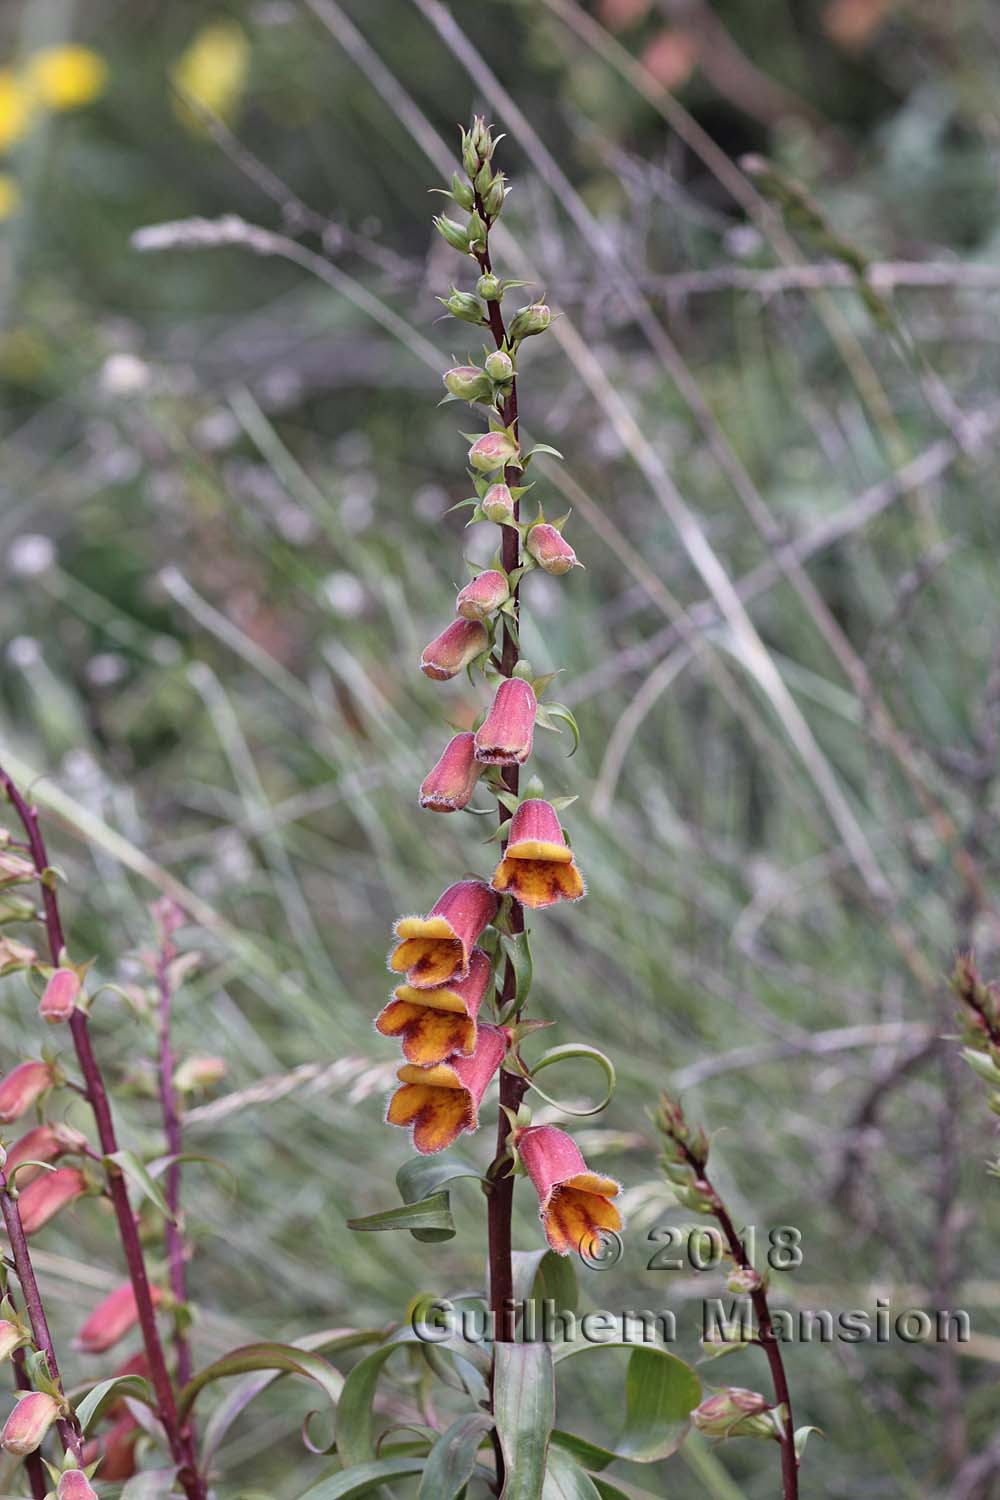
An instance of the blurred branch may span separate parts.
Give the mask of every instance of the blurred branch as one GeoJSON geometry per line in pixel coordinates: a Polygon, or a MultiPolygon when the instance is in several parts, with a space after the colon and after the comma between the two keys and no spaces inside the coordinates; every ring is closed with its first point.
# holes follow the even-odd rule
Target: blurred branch
{"type": "MultiPolygon", "coordinates": [[[[728,266],[705,270],[692,270],[661,276],[643,276],[641,285],[651,294],[676,299],[731,290],[746,290],[764,298],[794,290],[810,291],[825,288],[854,288],[858,277],[848,266],[838,262],[821,262],[816,264],[788,265],[765,269],[728,266]]],[[[890,292],[897,288],[948,288],[992,290],[1000,288],[1000,266],[958,261],[922,262],[886,261],[868,263],[864,278],[876,291],[890,292]]]]}
{"type": "Polygon", "coordinates": [[[934,1028],[917,1023],[892,1022],[833,1029],[794,1040],[753,1045],[694,1063],[674,1074],[671,1085],[677,1091],[696,1086],[714,1077],[800,1056],[823,1057],[840,1052],[914,1039],[920,1047],[919,1056],[924,1056],[926,1047],[935,1045],[937,1035],[934,1028]]]}

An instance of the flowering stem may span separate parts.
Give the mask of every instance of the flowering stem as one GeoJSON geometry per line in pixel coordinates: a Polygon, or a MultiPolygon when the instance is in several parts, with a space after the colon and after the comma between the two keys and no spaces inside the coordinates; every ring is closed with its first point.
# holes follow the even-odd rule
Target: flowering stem
{"type": "MultiPolygon", "coordinates": [[[[44,1354],[50,1377],[62,1392],[62,1384],[55,1352],[16,1199],[11,1195],[5,1173],[0,1168],[0,1207],[18,1280],[22,1291],[35,1345],[44,1354]]],[[[75,1415],[58,1421],[59,1435],[65,1451],[72,1454],[78,1464],[82,1464],[82,1435],[75,1415]]]]}
{"type": "Polygon", "coordinates": [[[167,1151],[171,1159],[165,1176],[165,1197],[170,1213],[164,1225],[171,1291],[177,1304],[174,1339],[177,1381],[182,1387],[190,1380],[193,1372],[190,1343],[186,1329],[186,1302],[185,1244],[180,1218],[182,1132],[175,1087],[173,1082],[174,1062],[170,1032],[171,1022],[172,990],[169,967],[177,951],[165,921],[162,940],[157,956],[156,977],[159,1000],[159,1093],[167,1151]]]}
{"type": "MultiPolygon", "coordinates": [[[[108,1189],[117,1220],[120,1239],[133,1289],[159,1416],[166,1432],[172,1457],[179,1468],[179,1479],[189,1500],[206,1500],[206,1486],[198,1471],[191,1432],[180,1425],[175,1396],[160,1337],[138,1227],[128,1197],[125,1177],[112,1163],[106,1167],[108,1189]]],[[[26,834],[41,890],[47,936],[52,962],[58,964],[65,948],[65,939],[55,891],[46,873],[50,868],[36,808],[25,800],[8,774],[0,766],[0,786],[6,794],[26,834]]],[[[88,1099],[93,1112],[101,1150],[105,1158],[116,1153],[119,1148],[106,1086],[90,1040],[88,1016],[77,1008],[69,1024],[88,1099]]]]}

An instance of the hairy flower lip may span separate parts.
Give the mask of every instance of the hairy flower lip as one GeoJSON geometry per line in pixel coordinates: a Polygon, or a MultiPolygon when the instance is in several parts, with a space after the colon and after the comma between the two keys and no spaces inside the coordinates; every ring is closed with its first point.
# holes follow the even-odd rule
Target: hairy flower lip
{"type": "Polygon", "coordinates": [[[470,956],[470,970],[466,979],[430,989],[420,990],[406,984],[396,987],[392,998],[376,1019],[375,1028],[381,1035],[401,1038],[403,1053],[408,1063],[425,1066],[443,1063],[455,1055],[471,1056],[474,1052],[478,1037],[477,1016],[492,973],[490,961],[481,949],[475,948],[470,956]]]}
{"type": "Polygon", "coordinates": [[[478,1126],[478,1109],[487,1087],[499,1068],[507,1049],[507,1035],[496,1026],[479,1026],[475,1051],[471,1057],[454,1057],[447,1063],[424,1068],[406,1064],[397,1071],[400,1086],[391,1097],[386,1114],[387,1123],[411,1129],[414,1148],[421,1154],[431,1154],[449,1147],[461,1133],[474,1131],[478,1126]]]}
{"type": "Polygon", "coordinates": [[[541,909],[564,901],[575,902],[585,895],[584,882],[575,864],[573,853],[567,844],[555,809],[543,799],[527,799],[518,806],[511,821],[506,850],[494,873],[491,884],[497,894],[510,894],[523,905],[533,909],[541,909]]]}
{"type": "Polygon", "coordinates": [[[459,881],[447,889],[426,917],[410,916],[399,918],[394,929],[397,942],[389,957],[389,969],[395,973],[406,973],[407,983],[418,990],[433,989],[468,976],[472,950],[480,935],[496,914],[498,902],[495,893],[482,880],[459,881]]]}
{"type": "Polygon", "coordinates": [[[599,1247],[602,1231],[620,1231],[624,1222],[620,1211],[610,1200],[620,1195],[621,1185],[615,1179],[590,1171],[572,1136],[554,1126],[544,1125],[515,1129],[512,1137],[513,1143],[539,1197],[539,1213],[550,1248],[563,1256],[574,1250],[585,1252],[599,1247]]]}

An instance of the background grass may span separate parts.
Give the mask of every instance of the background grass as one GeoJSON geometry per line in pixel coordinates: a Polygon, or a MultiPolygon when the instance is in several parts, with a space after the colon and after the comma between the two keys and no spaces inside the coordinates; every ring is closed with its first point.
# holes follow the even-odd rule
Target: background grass
{"type": "MultiPolygon", "coordinates": [[[[186,1172],[200,1361],[243,1339],[397,1319],[414,1291],[472,1286],[482,1277],[483,1211],[471,1187],[454,1193],[461,1234],[442,1248],[348,1232],[344,1219],[390,1205],[407,1140],[380,1124],[394,1051],[372,1033],[392,917],[427,906],[458,872],[491,864],[480,821],[420,815],[414,792],[451,722],[470,724],[478,705],[467,685],[431,685],[415,670],[420,648],[448,617],[454,588],[494,542],[447,509],[468,491],[454,409],[437,410],[439,368],[477,348],[471,329],[434,319],[458,263],[431,235],[432,150],[478,107],[508,131],[502,162],[514,181],[504,271],[529,274],[563,318],[523,359],[523,420],[568,459],[539,465],[537,494],[567,527],[587,572],[525,581],[525,651],[577,712],[584,745],[568,762],[566,737],[541,736],[537,760],[549,794],[580,793],[567,819],[590,892],[585,906],[536,920],[536,1002],[556,1042],[585,1039],[613,1055],[621,1082],[611,1109],[578,1133],[588,1155],[624,1179],[631,1226],[621,1266],[582,1274],[585,1300],[606,1308],[675,1306],[687,1355],[697,1353],[697,1299],[722,1289],[716,1277],[647,1272],[649,1228],[682,1219],[657,1175],[647,1111],[661,1087],[683,1087],[688,1112],[713,1130],[719,1179],[743,1223],[801,1229],[804,1264],[774,1284],[789,1307],[967,1307],[971,1345],[799,1346],[787,1354],[799,1421],[820,1425],[803,1470],[806,1496],[968,1496],[993,1493],[981,1456],[995,1439],[996,1192],[983,1172],[992,1130],[975,1081],[952,1065],[945,977],[954,947],[974,941],[987,970],[996,947],[996,596],[997,21],[987,5],[718,3],[736,58],[711,45],[682,77],[702,12],[606,0],[589,32],[571,0],[455,7],[473,49],[472,77],[435,29],[429,3],[86,4],[7,5],[0,31],[12,68],[72,37],[104,56],[108,85],[86,108],[40,113],[8,148],[21,205],[2,224],[3,507],[0,517],[3,747],[48,804],[75,955],[97,954],[102,977],[139,985],[155,887],[179,881],[202,965],[179,999],[180,1045],[226,1056],[223,1097],[190,1120],[190,1149],[218,1155],[238,1180],[198,1166],[186,1172]],[[865,306],[815,216],[765,205],[722,170],[749,151],[764,153],[813,196],[837,234],[877,262],[904,262],[887,321],[865,306]],[[139,255],[129,237],[150,222],[234,213],[290,239],[285,255],[233,247],[139,255]],[[747,604],[758,644],[711,593],[668,512],[673,483],[730,579],[772,578],[747,604]],[[234,136],[180,108],[169,75],[209,24],[234,27],[197,90],[234,136]],[[803,102],[776,123],[746,85],[755,67],[803,102]],[[817,269],[806,292],[760,280],[796,258],[817,269]],[[668,60],[676,98],[633,63],[668,60]],[[909,265],[942,266],[939,285],[907,286],[909,265]],[[726,153],[706,165],[691,120],[726,153]],[[484,61],[525,115],[514,117],[479,65],[484,61]],[[781,546],[805,538],[801,573],[781,546]],[[360,27],[388,79],[345,26],[360,27]],[[415,140],[408,96],[430,132],[415,140]]],[[[219,1495],[299,1495],[320,1466],[297,1441],[309,1394],[283,1384],[229,1438],[219,1495]]],[[[110,1279],[108,1217],[88,1203],[37,1241],[60,1346],[110,1279]]],[[[777,1457],[762,1445],[732,1442],[705,1463],[695,1448],[644,1482],[673,1497],[774,1495],[777,1457]]],[[[156,1114],[143,1092],[148,1032],[110,993],[95,1022],[130,1140],[156,1151],[156,1114]]],[[[567,1381],[559,1420],[587,1433],[615,1427],[615,1385],[567,1381]]],[[[7,981],[0,1064],[41,1045],[30,996],[7,981]]],[[[767,1389],[751,1350],[704,1375],[767,1389]]],[[[529,1192],[517,1193],[517,1245],[540,1244],[529,1192]]],[[[387,1422],[415,1410],[406,1373],[387,1388],[387,1422]]],[[[482,1165],[489,1145],[477,1136],[462,1152],[482,1165]]]]}

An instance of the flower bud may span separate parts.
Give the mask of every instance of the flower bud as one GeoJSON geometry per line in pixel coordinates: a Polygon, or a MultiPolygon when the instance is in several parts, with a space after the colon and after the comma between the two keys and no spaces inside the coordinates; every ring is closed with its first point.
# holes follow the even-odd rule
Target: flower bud
{"type": "Polygon", "coordinates": [[[463,226],[455,221],[444,216],[436,216],[433,220],[434,226],[449,245],[456,250],[466,254],[469,250],[469,233],[463,226]]]}
{"type": "Polygon", "coordinates": [[[474,206],[474,193],[472,189],[457,170],[452,176],[451,183],[451,196],[458,206],[467,211],[471,211],[474,206]]]}
{"type": "Polygon", "coordinates": [[[478,299],[474,295],[455,290],[447,299],[441,299],[443,304],[452,315],[461,320],[480,325],[484,322],[482,306],[478,299]]]}
{"type": "Polygon", "coordinates": [[[512,342],[543,332],[550,326],[551,314],[549,307],[544,304],[532,304],[518,310],[508,329],[508,337],[512,342]]]}
{"type": "Polygon", "coordinates": [[[56,969],[48,981],[39,1006],[39,1016],[49,1024],[58,1024],[69,1020],[76,1008],[76,1002],[81,986],[79,975],[72,969],[64,967],[56,969]]]}
{"type": "Polygon", "coordinates": [[[500,300],[502,293],[502,285],[500,279],[491,273],[484,273],[477,281],[476,289],[478,296],[487,301],[500,300]]]}
{"type": "Polygon", "coordinates": [[[221,1057],[202,1055],[195,1055],[183,1061],[174,1072],[173,1083],[176,1090],[182,1094],[195,1092],[208,1089],[224,1079],[228,1070],[226,1061],[221,1057]]]}
{"type": "Polygon", "coordinates": [[[476,439],[469,451],[468,457],[471,467],[481,472],[488,473],[518,461],[520,456],[518,444],[503,430],[489,432],[476,439]]]}
{"type": "Polygon", "coordinates": [[[475,735],[476,758],[484,764],[505,765],[523,764],[531,751],[537,707],[537,699],[531,684],[518,677],[501,680],[486,719],[475,735]]]}
{"type": "Polygon", "coordinates": [[[0,1083],[0,1124],[7,1124],[17,1119],[33,1106],[40,1097],[57,1082],[54,1068],[49,1063],[40,1061],[27,1061],[17,1066],[0,1083]]]}
{"type": "Polygon", "coordinates": [[[455,366],[444,373],[443,380],[449,393],[453,396],[471,403],[483,399],[488,399],[491,393],[490,381],[478,366],[455,366]]]}
{"type": "Polygon", "coordinates": [[[501,211],[506,194],[504,174],[498,173],[494,178],[490,187],[483,198],[483,206],[486,213],[491,220],[496,218],[501,211]]]}
{"type": "Polygon", "coordinates": [[[487,519],[498,524],[512,524],[515,518],[515,501],[508,486],[503,483],[496,483],[489,488],[481,503],[481,508],[487,519]]]}
{"type": "Polygon", "coordinates": [[[744,1388],[727,1387],[706,1398],[692,1413],[693,1424],[703,1433],[713,1436],[749,1436],[772,1438],[775,1434],[772,1422],[764,1414],[770,1410],[765,1396],[744,1388]]]}
{"type": "Polygon", "coordinates": [[[20,1195],[18,1204],[22,1226],[26,1236],[31,1236],[39,1230],[66,1206],[86,1193],[88,1189],[87,1180],[82,1172],[74,1168],[59,1168],[52,1172],[46,1172],[34,1180],[20,1195]]]}
{"type": "Polygon", "coordinates": [[[480,573],[458,593],[456,604],[456,614],[467,620],[484,621],[510,597],[510,591],[506,575],[499,570],[491,569],[480,573]]]}
{"type": "Polygon", "coordinates": [[[747,1295],[760,1289],[763,1284],[763,1278],[760,1273],[751,1267],[736,1267],[729,1274],[726,1281],[727,1289],[738,1295],[747,1295]]]}
{"type": "Polygon", "coordinates": [[[5,1361],[18,1349],[29,1345],[31,1341],[25,1332],[17,1323],[7,1320],[0,1320],[0,1362],[5,1361]]]}
{"type": "MultiPolygon", "coordinates": [[[[130,1332],[138,1320],[138,1310],[132,1282],[125,1282],[100,1302],[85,1321],[74,1343],[74,1348],[87,1353],[102,1353],[111,1348],[130,1332]]],[[[150,1289],[153,1306],[159,1305],[163,1294],[157,1286],[151,1284],[150,1289]]]]}
{"type": "Polygon", "coordinates": [[[485,369],[491,380],[500,383],[505,382],[513,378],[514,372],[513,362],[508,354],[502,351],[498,350],[490,354],[485,361],[485,369]]]}
{"type": "Polygon", "coordinates": [[[0,976],[21,969],[29,967],[36,961],[37,955],[34,949],[9,937],[0,937],[0,976]]]}
{"type": "Polygon", "coordinates": [[[61,1412],[60,1403],[50,1394],[40,1391],[33,1391],[21,1397],[8,1417],[0,1434],[0,1445],[7,1452],[18,1457],[24,1457],[36,1451],[61,1412]]]}
{"type": "Polygon", "coordinates": [[[544,571],[555,576],[563,575],[575,566],[581,566],[574,551],[555,527],[547,523],[541,523],[532,527],[527,536],[526,549],[544,571]]]}
{"type": "MultiPolygon", "coordinates": [[[[47,1124],[31,1129],[13,1145],[8,1152],[4,1169],[9,1182],[15,1168],[26,1162],[53,1163],[67,1150],[56,1128],[47,1124]]],[[[17,1174],[16,1185],[20,1190],[44,1173],[44,1166],[23,1167],[17,1174]]]]}
{"type": "Polygon", "coordinates": [[[486,245],[487,235],[487,228],[478,213],[474,213],[469,216],[467,230],[470,248],[484,250],[486,245]]]}
{"type": "Polygon", "coordinates": [[[55,1500],[97,1500],[97,1495],[84,1471],[80,1469],[65,1470],[60,1477],[55,1500]]]}
{"type": "Polygon", "coordinates": [[[482,768],[474,753],[474,735],[469,731],[452,737],[438,761],[425,778],[420,788],[419,801],[422,808],[436,812],[447,813],[463,809],[471,799],[482,768]]]}
{"type": "Polygon", "coordinates": [[[451,679],[457,675],[488,648],[490,638],[481,622],[457,619],[425,647],[421,657],[420,667],[423,673],[434,680],[443,681],[451,679]]]}

